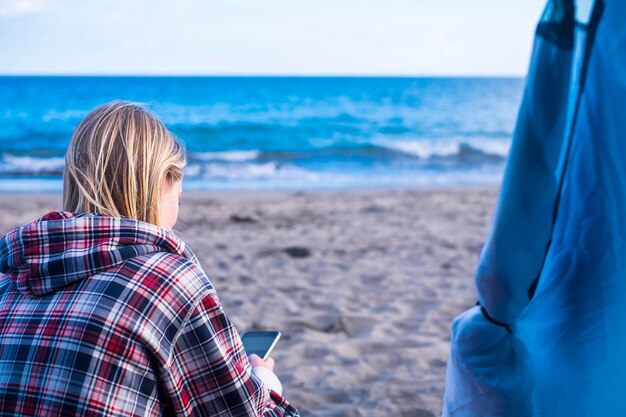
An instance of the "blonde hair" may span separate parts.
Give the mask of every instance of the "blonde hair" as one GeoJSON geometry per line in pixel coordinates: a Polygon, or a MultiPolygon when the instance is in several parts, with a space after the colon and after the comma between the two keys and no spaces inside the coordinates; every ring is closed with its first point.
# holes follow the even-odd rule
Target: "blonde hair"
{"type": "Polygon", "coordinates": [[[161,226],[159,199],[163,178],[171,183],[181,179],[186,162],[184,147],[164,126],[156,116],[137,103],[117,101],[102,105],[92,111],[77,126],[72,136],[65,159],[63,198],[63,210],[75,212],[91,212],[114,217],[125,217],[161,226]]]}

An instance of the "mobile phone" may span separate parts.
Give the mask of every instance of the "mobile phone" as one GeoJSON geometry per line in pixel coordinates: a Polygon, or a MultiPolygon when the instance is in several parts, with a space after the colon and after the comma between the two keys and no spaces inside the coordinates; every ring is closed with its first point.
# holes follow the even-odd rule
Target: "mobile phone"
{"type": "Polygon", "coordinates": [[[250,331],[243,334],[241,338],[242,340],[244,349],[247,355],[255,354],[264,360],[268,358],[271,352],[282,334],[278,331],[250,331]]]}

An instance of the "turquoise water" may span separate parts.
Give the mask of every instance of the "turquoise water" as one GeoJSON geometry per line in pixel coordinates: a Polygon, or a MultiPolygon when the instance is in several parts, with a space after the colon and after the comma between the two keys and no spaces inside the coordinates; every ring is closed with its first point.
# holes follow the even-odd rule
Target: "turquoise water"
{"type": "Polygon", "coordinates": [[[95,106],[116,99],[139,101],[151,108],[186,145],[189,157],[185,183],[187,189],[288,189],[425,186],[499,183],[510,143],[524,80],[516,78],[371,78],[325,77],[0,77],[0,191],[60,190],[64,153],[74,127],[95,106]]]}

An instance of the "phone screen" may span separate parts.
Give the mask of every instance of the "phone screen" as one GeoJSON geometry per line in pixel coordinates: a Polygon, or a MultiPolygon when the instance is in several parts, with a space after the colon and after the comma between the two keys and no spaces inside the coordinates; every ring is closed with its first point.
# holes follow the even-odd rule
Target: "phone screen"
{"type": "Polygon", "coordinates": [[[255,354],[265,360],[270,355],[271,351],[280,337],[280,332],[276,331],[251,331],[243,334],[242,339],[243,345],[247,355],[255,354]]]}

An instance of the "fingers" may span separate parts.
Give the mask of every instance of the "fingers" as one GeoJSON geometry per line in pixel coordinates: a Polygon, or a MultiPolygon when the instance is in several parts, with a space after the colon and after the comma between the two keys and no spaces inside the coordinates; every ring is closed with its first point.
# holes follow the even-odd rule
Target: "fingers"
{"type": "Polygon", "coordinates": [[[258,355],[254,354],[249,355],[249,360],[252,367],[263,367],[267,368],[272,371],[273,371],[275,363],[273,358],[268,358],[265,360],[261,359],[258,355]]]}
{"type": "Polygon", "coordinates": [[[257,355],[256,354],[252,354],[249,356],[249,360],[252,367],[263,366],[265,366],[265,362],[257,355]]]}

